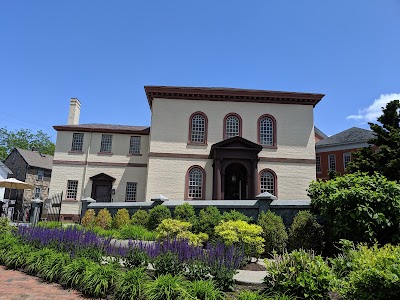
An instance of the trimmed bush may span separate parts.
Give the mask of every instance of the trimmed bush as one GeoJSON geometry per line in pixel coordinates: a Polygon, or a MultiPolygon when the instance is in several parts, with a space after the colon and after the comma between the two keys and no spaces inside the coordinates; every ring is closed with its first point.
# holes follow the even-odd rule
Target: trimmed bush
{"type": "Polygon", "coordinates": [[[224,293],[219,290],[212,280],[208,280],[204,281],[200,280],[201,281],[194,281],[190,283],[189,292],[192,297],[197,300],[223,300],[224,298],[224,293]]]}
{"type": "Polygon", "coordinates": [[[289,293],[301,298],[312,299],[329,299],[328,294],[331,290],[331,283],[334,281],[335,277],[325,260],[321,256],[317,256],[312,252],[307,252],[304,250],[297,250],[281,255],[275,255],[273,260],[265,260],[267,275],[263,281],[267,286],[267,290],[271,292],[285,293],[289,293]]]}
{"type": "Polygon", "coordinates": [[[153,208],[149,210],[149,216],[148,227],[151,231],[152,230],[156,229],[159,224],[165,219],[171,218],[171,213],[169,209],[165,206],[161,205],[158,205],[153,208]]]}
{"type": "Polygon", "coordinates": [[[244,221],[248,223],[250,223],[252,220],[253,219],[249,217],[238,211],[234,210],[230,210],[229,212],[224,212],[222,215],[222,216],[221,220],[226,221],[244,221]]]}
{"type": "Polygon", "coordinates": [[[289,233],[288,237],[290,250],[291,249],[293,250],[298,249],[313,250],[319,252],[321,252],[324,246],[323,238],[324,234],[322,227],[316,220],[315,216],[308,211],[299,211],[295,217],[289,229],[289,233]]]}
{"type": "Polygon", "coordinates": [[[189,231],[192,225],[188,222],[171,219],[164,219],[161,223],[156,229],[157,235],[157,239],[163,240],[167,238],[170,239],[187,239],[191,245],[201,246],[208,238],[208,235],[204,233],[195,234],[189,231]]]}
{"type": "Polygon", "coordinates": [[[207,234],[210,238],[211,239],[215,237],[214,227],[218,225],[220,223],[221,219],[221,214],[218,209],[214,206],[208,206],[207,208],[203,209],[201,209],[197,218],[196,223],[195,225],[194,223],[194,230],[196,233],[203,232],[207,234]]]}
{"type": "Polygon", "coordinates": [[[84,216],[81,221],[81,224],[83,227],[90,228],[94,226],[95,226],[96,222],[96,214],[94,210],[95,209],[90,209],[86,211],[84,216]]]}
{"type": "Polygon", "coordinates": [[[189,281],[185,280],[183,276],[180,275],[176,276],[169,274],[158,276],[155,280],[147,283],[145,289],[145,294],[147,297],[147,299],[156,300],[187,300],[191,298],[188,291],[189,285],[189,281]]]}
{"type": "Polygon", "coordinates": [[[130,218],[128,210],[124,208],[125,209],[118,209],[116,214],[113,219],[112,227],[116,229],[120,229],[121,227],[130,223],[130,218]]]}
{"type": "Polygon", "coordinates": [[[114,295],[116,300],[145,300],[145,286],[148,282],[150,278],[147,274],[146,270],[143,268],[136,268],[122,273],[118,280],[115,288],[114,295]]]}
{"type": "Polygon", "coordinates": [[[234,245],[243,246],[246,255],[250,257],[259,257],[264,251],[264,239],[265,238],[261,237],[262,232],[262,228],[258,225],[250,224],[244,221],[222,221],[219,225],[215,227],[215,233],[227,246],[234,245]]]}
{"type": "Polygon", "coordinates": [[[147,227],[149,219],[149,215],[145,210],[141,209],[140,209],[134,213],[131,218],[131,222],[133,225],[137,225],[145,227],[147,227]]]}
{"type": "Polygon", "coordinates": [[[124,239],[142,240],[149,241],[154,241],[156,238],[156,232],[147,230],[146,228],[138,225],[128,225],[130,224],[123,226],[118,232],[118,234],[119,238],[124,239]]]}
{"type": "Polygon", "coordinates": [[[112,218],[109,212],[106,208],[102,208],[98,213],[95,219],[96,226],[98,226],[103,229],[110,229],[112,224],[112,218]]]}
{"type": "Polygon", "coordinates": [[[283,253],[286,248],[288,240],[288,236],[285,225],[284,225],[282,217],[281,217],[270,211],[265,212],[261,212],[257,221],[258,225],[262,227],[263,232],[262,236],[265,240],[265,253],[269,254],[275,251],[279,253],[283,253]]]}
{"type": "Polygon", "coordinates": [[[178,220],[192,223],[196,220],[194,220],[195,216],[195,212],[193,206],[186,202],[184,204],[176,206],[174,210],[174,218],[178,220]]]}

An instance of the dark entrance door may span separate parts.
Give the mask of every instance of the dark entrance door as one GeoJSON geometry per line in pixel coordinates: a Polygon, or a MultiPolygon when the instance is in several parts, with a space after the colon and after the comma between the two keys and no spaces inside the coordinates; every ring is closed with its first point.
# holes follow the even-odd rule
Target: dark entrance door
{"type": "Polygon", "coordinates": [[[90,178],[92,181],[92,188],[91,197],[94,199],[98,202],[111,202],[112,198],[111,197],[112,186],[115,179],[107,174],[101,173],[90,178]]]}
{"type": "Polygon", "coordinates": [[[224,198],[228,200],[242,200],[247,199],[247,192],[248,188],[247,183],[247,173],[246,169],[242,164],[238,163],[232,163],[226,167],[225,172],[225,176],[224,181],[225,185],[224,198]]]}

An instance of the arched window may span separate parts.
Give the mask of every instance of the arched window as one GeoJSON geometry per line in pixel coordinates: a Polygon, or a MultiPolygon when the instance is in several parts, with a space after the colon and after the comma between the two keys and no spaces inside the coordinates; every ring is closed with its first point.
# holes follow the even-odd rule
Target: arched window
{"type": "Polygon", "coordinates": [[[260,171],[260,177],[259,175],[260,181],[260,193],[268,192],[269,193],[276,196],[277,194],[277,189],[276,174],[271,170],[267,169],[260,171]]]}
{"type": "Polygon", "coordinates": [[[259,143],[264,146],[267,147],[275,147],[276,145],[276,124],[275,120],[272,116],[268,115],[264,115],[259,118],[258,125],[258,135],[259,143]]]}
{"type": "Polygon", "coordinates": [[[193,166],[187,171],[186,186],[187,186],[186,199],[204,199],[205,193],[205,173],[204,169],[199,166],[193,166]]]}
{"type": "Polygon", "coordinates": [[[224,139],[228,139],[237,136],[241,136],[241,117],[236,114],[232,113],[225,116],[224,121],[224,139]]]}
{"type": "Polygon", "coordinates": [[[198,144],[206,144],[207,136],[207,118],[205,114],[201,112],[197,112],[193,114],[192,114],[190,118],[189,131],[189,143],[198,144]]]}

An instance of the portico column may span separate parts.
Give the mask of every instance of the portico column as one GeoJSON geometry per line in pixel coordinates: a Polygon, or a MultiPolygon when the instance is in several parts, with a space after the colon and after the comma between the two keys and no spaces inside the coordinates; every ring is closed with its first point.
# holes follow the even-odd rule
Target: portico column
{"type": "Polygon", "coordinates": [[[214,190],[213,197],[215,200],[221,200],[221,187],[222,189],[221,180],[221,163],[220,159],[215,159],[214,164],[214,178],[213,182],[214,186],[213,185],[214,190]]]}
{"type": "Polygon", "coordinates": [[[253,189],[252,198],[253,200],[258,193],[258,185],[259,187],[258,178],[258,159],[254,159],[253,161],[252,159],[253,175],[253,189]]]}

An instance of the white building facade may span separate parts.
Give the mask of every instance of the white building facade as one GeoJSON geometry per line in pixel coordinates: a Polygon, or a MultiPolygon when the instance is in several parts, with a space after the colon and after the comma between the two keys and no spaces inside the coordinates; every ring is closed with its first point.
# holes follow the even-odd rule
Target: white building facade
{"type": "Polygon", "coordinates": [[[145,89],[152,115],[150,127],[97,124],[79,124],[80,102],[76,99],[71,99],[69,125],[53,126],[58,131],[50,190],[55,193],[64,192],[64,200],[61,214],[68,217],[79,214],[79,200],[89,196],[99,201],[149,201],[153,196],[161,194],[173,200],[220,199],[230,200],[243,199],[253,199],[260,192],[268,191],[283,200],[307,199],[307,189],[311,181],[315,179],[315,138],[313,120],[313,108],[325,95],[318,94],[220,88],[207,88],[148,86],[145,89]]]}

